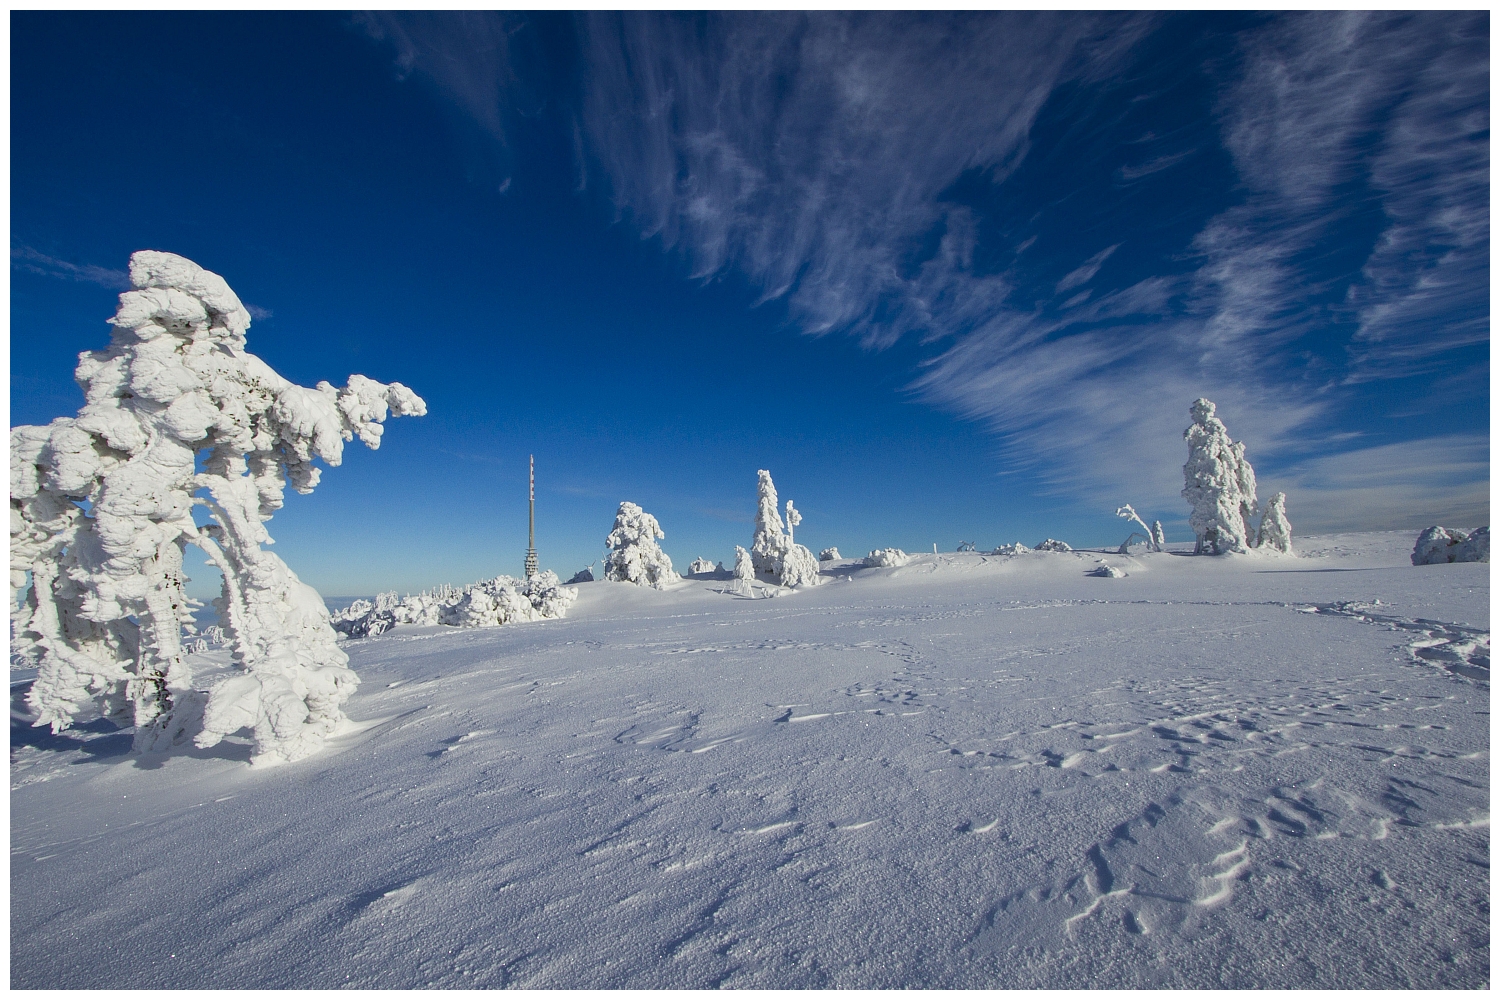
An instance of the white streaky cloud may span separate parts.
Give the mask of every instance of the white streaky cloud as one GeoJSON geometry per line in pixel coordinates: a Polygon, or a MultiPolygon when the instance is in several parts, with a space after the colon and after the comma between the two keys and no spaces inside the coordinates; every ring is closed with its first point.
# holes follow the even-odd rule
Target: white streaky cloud
{"type": "Polygon", "coordinates": [[[122,291],[131,288],[130,277],[125,271],[87,264],[78,265],[42,253],[29,246],[12,246],[12,265],[21,269],[45,276],[94,284],[115,291],[122,291]]]}
{"type": "Polygon", "coordinates": [[[1356,376],[1411,373],[1414,367],[1452,348],[1489,340],[1488,83],[1487,36],[1478,34],[1434,53],[1417,75],[1417,84],[1397,111],[1372,170],[1372,185],[1387,193],[1383,203],[1389,223],[1363,269],[1366,283],[1351,290],[1351,304],[1359,310],[1356,376]]]}
{"type": "Polygon", "coordinates": [[[1065,276],[1056,286],[1056,292],[1060,294],[1085,283],[1092,279],[1102,265],[1118,248],[1120,244],[1115,244],[1097,253],[1082,265],[1065,276]]]}
{"type": "Polygon", "coordinates": [[[1468,530],[1489,523],[1489,438],[1484,435],[1448,435],[1373,447],[1304,460],[1276,474],[1262,476],[1263,493],[1274,489],[1287,491],[1290,516],[1299,534],[1349,530],[1354,524],[1365,530],[1421,529],[1435,524],[1468,530]]]}
{"type": "Polygon", "coordinates": [[[514,69],[517,59],[514,40],[524,25],[524,17],[513,13],[473,11],[415,12],[366,11],[354,14],[353,21],[374,40],[394,45],[397,65],[403,75],[414,73],[431,81],[492,137],[504,143],[506,136],[501,95],[513,90],[521,83],[514,69]]]}
{"type": "MultiPolygon", "coordinates": [[[[961,329],[967,310],[950,311],[946,303],[975,304],[966,254],[941,253],[912,275],[902,262],[929,234],[964,226],[963,214],[940,203],[940,194],[968,169],[981,169],[1002,180],[1025,157],[1029,130],[1042,104],[1063,76],[1120,56],[1103,38],[1134,23],[1132,19],[1010,14],[980,18],[816,14],[704,18],[593,15],[582,22],[589,76],[584,121],[591,148],[607,169],[618,204],[647,234],[683,251],[700,278],[734,266],[750,276],[770,299],[786,297],[793,317],[806,332],[848,331],[871,345],[885,345],[907,333],[943,336],[961,329]]],[[[997,281],[979,299],[1009,290],[997,281]]],[[[960,233],[953,246],[973,243],[960,233]]]]}
{"type": "MultiPolygon", "coordinates": [[[[1105,262],[1125,244],[1118,237],[1058,279],[1022,253],[1037,235],[1018,244],[1010,271],[980,264],[980,219],[947,195],[954,182],[976,173],[1002,187],[1027,155],[1039,111],[1063,83],[1112,85],[1160,19],[1125,15],[584,14],[575,21],[582,51],[582,96],[574,131],[579,177],[603,177],[622,218],[682,256],[698,280],[737,269],[809,335],[846,334],[875,349],[909,336],[933,345],[934,354],[909,387],[920,398],[991,428],[1009,461],[1024,463],[1037,487],[1101,503],[1177,504],[1187,404],[1207,395],[1256,462],[1273,469],[1308,451],[1349,382],[1409,373],[1488,337],[1487,20],[1483,12],[1439,16],[1338,12],[1278,15],[1242,32],[1213,112],[1235,171],[1235,202],[1203,224],[1184,256],[1122,289],[1099,278],[1105,262]],[[1383,231],[1360,271],[1328,269],[1330,241],[1347,246],[1346,219],[1378,203],[1383,231]],[[1346,358],[1328,350],[1309,368],[1302,337],[1326,337],[1336,321],[1359,331],[1346,358]],[[1039,279],[1058,304],[1017,301],[1039,279]]],[[[507,62],[525,54],[512,20],[373,14],[362,23],[396,45],[402,66],[425,74],[464,107],[501,136],[497,109],[521,87],[507,62]]],[[[1164,170],[1203,148],[1201,143],[1117,172],[1121,184],[1164,170]]]]}

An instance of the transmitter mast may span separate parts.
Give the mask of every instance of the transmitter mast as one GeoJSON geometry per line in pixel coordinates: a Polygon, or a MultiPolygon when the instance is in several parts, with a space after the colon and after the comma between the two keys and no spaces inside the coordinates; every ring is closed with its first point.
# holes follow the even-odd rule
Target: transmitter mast
{"type": "Polygon", "coordinates": [[[534,454],[530,458],[529,499],[529,518],[528,547],[525,562],[525,575],[527,579],[534,577],[538,570],[538,561],[535,546],[534,528],[535,524],[535,471],[534,454]]]}

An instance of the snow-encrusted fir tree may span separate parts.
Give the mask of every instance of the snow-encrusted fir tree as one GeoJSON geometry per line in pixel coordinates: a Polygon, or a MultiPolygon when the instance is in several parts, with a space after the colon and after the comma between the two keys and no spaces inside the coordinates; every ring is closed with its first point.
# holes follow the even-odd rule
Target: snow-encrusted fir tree
{"type": "Polygon", "coordinates": [[[1257,538],[1257,547],[1289,554],[1292,552],[1291,536],[1291,526],[1286,514],[1286,496],[1284,492],[1277,492],[1266,501],[1257,538]]]}
{"type": "Polygon", "coordinates": [[[626,501],[620,504],[613,529],[605,541],[610,550],[605,567],[605,580],[625,582],[661,589],[667,584],[678,579],[670,559],[656,542],[665,536],[656,519],[634,503],[626,501]]]}
{"type": "Polygon", "coordinates": [[[739,596],[754,597],[755,571],[752,558],[749,552],[739,545],[735,546],[736,558],[731,585],[728,589],[739,596]]]}
{"type": "Polygon", "coordinates": [[[1189,457],[1184,467],[1185,487],[1181,494],[1191,505],[1190,523],[1196,535],[1195,554],[1219,554],[1244,551],[1255,544],[1250,525],[1256,509],[1254,472],[1244,457],[1244,444],[1231,441],[1224,425],[1216,416],[1215,403],[1200,397],[1190,407],[1193,424],[1183,434],[1189,445],[1189,457]]]}
{"type": "Polygon", "coordinates": [[[344,442],[356,438],[376,449],[388,415],[422,415],[426,404],[409,389],[353,375],[342,390],[324,381],[311,390],[289,382],[244,348],[251,317],[223,278],[175,254],[140,250],[129,259],[132,289],[121,294],[108,348],[81,354],[75,374],[87,401],[76,417],[12,429],[12,586],[17,592],[32,582],[13,620],[13,649],[40,667],[28,699],[41,724],[60,729],[99,715],[136,728],[136,750],[163,750],[189,739],[204,748],[243,728],[253,729],[257,764],[294,760],[313,752],[345,720],[340,707],[357,686],[320,596],[263,546],[272,542],[263,524],[281,507],[286,486],[308,494],[320,480],[313,459],[339,466],[344,442]],[[216,603],[236,670],[206,691],[195,690],[180,640],[192,606],[183,592],[182,557],[187,543],[199,547],[223,574],[223,593],[216,603]],[[203,506],[211,523],[198,527],[193,508],[203,506]]]}
{"type": "MultiPolygon", "coordinates": [[[[807,547],[794,542],[791,533],[784,528],[777,507],[778,499],[776,490],[768,470],[758,470],[758,505],[755,531],[750,552],[755,572],[774,579],[783,587],[815,586],[822,582],[817,559],[807,547]]],[[[801,516],[789,499],[786,506],[788,523],[792,528],[801,523],[801,516]]]]}
{"type": "Polygon", "coordinates": [[[782,557],[787,547],[787,540],[778,508],[777,491],[768,470],[758,470],[758,507],[750,552],[755,572],[767,576],[778,576],[782,557]]]}

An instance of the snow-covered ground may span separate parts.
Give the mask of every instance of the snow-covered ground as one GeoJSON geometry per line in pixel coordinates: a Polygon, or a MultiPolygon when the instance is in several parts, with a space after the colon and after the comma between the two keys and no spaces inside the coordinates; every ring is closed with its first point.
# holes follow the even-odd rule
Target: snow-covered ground
{"type": "MultiPolygon", "coordinates": [[[[345,709],[360,727],[302,763],[252,770],[243,741],[171,757],[132,758],[128,734],[94,730],[54,736],[13,721],[11,907],[12,987],[980,987],[991,986],[1474,987],[1488,985],[1488,564],[1409,565],[1414,532],[1296,539],[1301,558],[1030,553],[921,555],[899,569],[836,563],[825,586],[758,601],[718,593],[729,584],[691,581],[663,592],[616,583],[585,583],[567,620],[488,629],[411,628],[344,645],[363,684],[345,709]],[[1102,557],[1128,576],[1087,576],[1102,557]]],[[[28,682],[13,676],[13,706],[28,682]]]]}

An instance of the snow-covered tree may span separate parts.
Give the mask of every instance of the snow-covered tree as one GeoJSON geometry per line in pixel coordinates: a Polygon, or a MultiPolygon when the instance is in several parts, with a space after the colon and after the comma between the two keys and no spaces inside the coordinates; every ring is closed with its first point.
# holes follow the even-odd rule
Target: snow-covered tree
{"type": "Polygon", "coordinates": [[[323,381],[311,390],[289,382],[244,348],[251,317],[224,279],[175,254],[141,250],[130,258],[131,289],[121,295],[109,347],[81,355],[75,374],[87,401],[76,417],[12,430],[12,586],[30,590],[13,620],[14,649],[40,665],[28,702],[43,723],[57,730],[97,714],[136,727],[136,750],[163,750],[190,738],[204,748],[243,728],[253,729],[258,764],[298,759],[316,750],[344,719],[341,706],[357,685],[319,595],[264,546],[271,541],[264,524],[283,504],[284,489],[311,492],[321,477],[313,459],[339,466],[344,442],[356,438],[376,449],[388,416],[425,414],[425,403],[408,388],[352,375],[343,390],[323,381]],[[215,603],[232,646],[235,671],[206,692],[194,690],[179,638],[192,606],[183,593],[182,559],[187,543],[200,547],[223,574],[223,594],[215,603]],[[205,508],[210,524],[196,525],[194,507],[205,508]]]}
{"type": "MultiPolygon", "coordinates": [[[[794,542],[791,533],[784,529],[777,507],[777,492],[768,470],[758,470],[758,506],[755,531],[750,552],[756,573],[771,577],[785,587],[813,586],[821,583],[816,559],[808,548],[794,542]]],[[[789,499],[787,505],[787,524],[793,527],[801,523],[801,516],[789,499]]]]}
{"type": "Polygon", "coordinates": [[[777,491],[768,470],[758,470],[758,503],[754,534],[750,551],[755,571],[759,574],[779,575],[781,559],[788,544],[778,507],[777,491]]]}
{"type": "Polygon", "coordinates": [[[817,559],[807,547],[799,544],[791,544],[783,555],[779,575],[779,583],[785,587],[817,586],[822,582],[817,559]]]}
{"type": "Polygon", "coordinates": [[[691,563],[689,569],[690,575],[696,576],[710,574],[714,572],[714,564],[707,560],[700,557],[691,563]]]}
{"type": "Polygon", "coordinates": [[[1164,547],[1166,543],[1164,529],[1161,520],[1156,520],[1152,522],[1151,535],[1153,543],[1157,551],[1164,551],[1164,547]]]}
{"type": "Polygon", "coordinates": [[[1418,539],[1411,556],[1412,565],[1428,565],[1461,562],[1489,562],[1489,534],[1487,526],[1478,528],[1471,534],[1455,529],[1447,529],[1441,526],[1433,526],[1423,531],[1418,539]]]}
{"type": "Polygon", "coordinates": [[[1216,405],[1204,398],[1198,398],[1190,408],[1193,423],[1183,434],[1189,445],[1189,458],[1184,467],[1185,487],[1181,494],[1191,505],[1190,521],[1196,536],[1195,553],[1219,554],[1244,551],[1255,543],[1250,523],[1257,507],[1254,473],[1244,455],[1244,444],[1231,441],[1224,425],[1216,416],[1216,405]]]}
{"type": "Polygon", "coordinates": [[[1014,543],[998,545],[990,554],[995,555],[999,555],[1012,556],[1026,553],[1032,551],[1029,547],[1019,542],[1014,543]]]}
{"type": "MultiPolygon", "coordinates": [[[[1115,511],[1118,516],[1139,525],[1153,551],[1161,552],[1161,546],[1157,539],[1157,530],[1147,526],[1134,509],[1132,505],[1126,504],[1115,511]]],[[[1133,532],[1120,547],[1120,555],[1125,553],[1135,533],[1133,532]]],[[[1161,523],[1157,521],[1156,524],[1158,529],[1161,523]]]]}
{"type": "Polygon", "coordinates": [[[1489,533],[1487,525],[1476,529],[1460,544],[1454,562],[1489,562],[1489,533]]]}
{"type": "Polygon", "coordinates": [[[545,570],[523,580],[504,575],[462,587],[447,585],[401,599],[393,593],[380,595],[375,602],[358,601],[332,615],[332,624],[336,631],[350,638],[376,636],[399,624],[487,627],[562,618],[578,594],[574,587],[561,585],[555,572],[545,570]]]}
{"type": "Polygon", "coordinates": [[[820,562],[822,561],[839,560],[841,557],[837,547],[829,547],[821,551],[818,557],[820,562]]]}
{"type": "Polygon", "coordinates": [[[749,597],[754,597],[755,571],[751,554],[741,546],[735,546],[736,559],[730,591],[740,596],[749,597]]]}
{"type": "Polygon", "coordinates": [[[1058,540],[1049,537],[1036,545],[1034,549],[1039,552],[1057,552],[1062,553],[1074,551],[1068,543],[1058,540]]]}
{"type": "Polygon", "coordinates": [[[904,566],[910,561],[911,557],[903,551],[895,547],[891,548],[873,550],[862,560],[864,567],[877,568],[890,568],[904,566]]]}
{"type": "Polygon", "coordinates": [[[625,582],[661,589],[678,578],[667,555],[656,542],[665,536],[656,519],[636,504],[627,501],[620,504],[613,529],[606,539],[606,544],[610,549],[605,568],[605,580],[625,582]]]}
{"type": "Polygon", "coordinates": [[[1286,496],[1284,492],[1276,492],[1266,502],[1257,537],[1257,547],[1290,554],[1292,550],[1291,539],[1291,526],[1286,514],[1286,496]]]}

